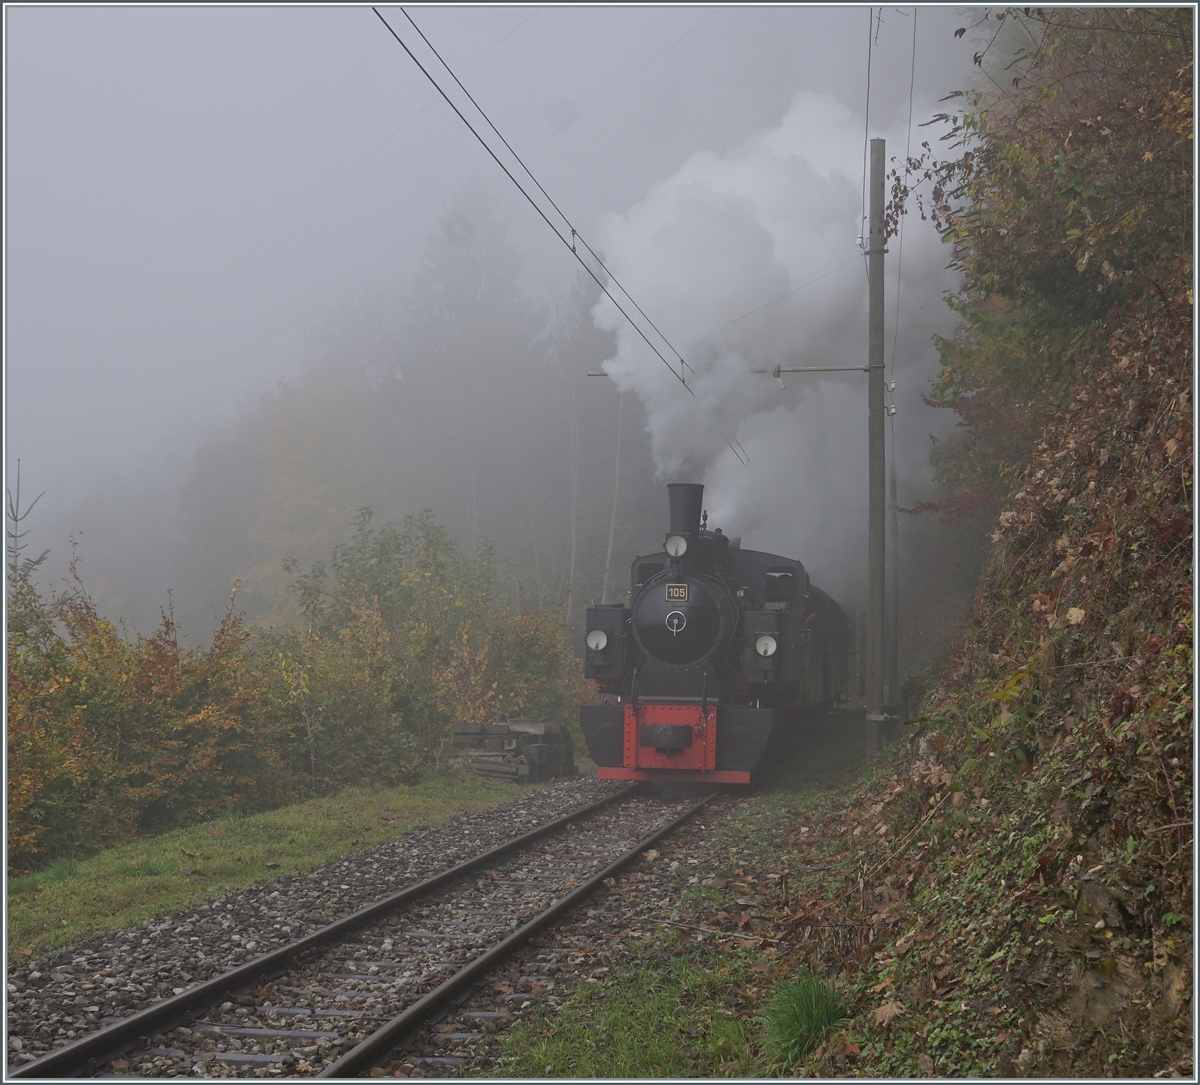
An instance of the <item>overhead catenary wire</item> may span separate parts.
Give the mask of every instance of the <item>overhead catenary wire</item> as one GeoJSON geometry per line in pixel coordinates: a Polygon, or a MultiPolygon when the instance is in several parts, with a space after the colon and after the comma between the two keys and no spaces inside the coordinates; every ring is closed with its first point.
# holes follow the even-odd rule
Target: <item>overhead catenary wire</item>
{"type": "Polygon", "coordinates": [[[714,18],[720,12],[714,12],[693,27],[645,63],[579,111],[571,120],[551,133],[533,147],[532,150],[536,150],[577,122],[591,110],[649,67],[714,18]]]}
{"type": "MultiPolygon", "coordinates": [[[[895,376],[895,367],[899,330],[904,228],[904,215],[899,215],[896,295],[892,350],[889,365],[892,376],[892,384],[885,383],[885,393],[890,401],[887,406],[893,452],[891,469],[893,473],[892,485],[895,486],[895,417],[896,409],[894,400],[895,376]]],[[[910,175],[909,163],[911,151],[911,139],[915,69],[917,18],[917,9],[914,7],[908,119],[906,135],[905,168],[904,180],[905,186],[910,175]]]]}
{"type": "Polygon", "coordinates": [[[848,266],[855,258],[853,258],[827,272],[793,288],[784,294],[778,296],[726,323],[726,328],[751,316],[836,273],[848,266]]]}
{"type": "MultiPolygon", "coordinates": [[[[577,241],[582,244],[604,272],[621,291],[631,304],[661,338],[668,348],[679,360],[681,366],[695,372],[669,340],[605,264],[533,174],[521,157],[506,139],[462,82],[405,9],[400,7],[402,13],[470,101],[521,167],[525,173],[562,219],[571,233],[572,242],[577,241]]],[[[578,256],[572,243],[572,251],[578,256]]]]}
{"type": "MultiPolygon", "coordinates": [[[[866,73],[866,88],[864,112],[864,130],[861,204],[859,245],[865,257],[866,251],[866,232],[864,225],[867,219],[866,205],[868,144],[869,140],[869,119],[870,97],[874,17],[874,6],[869,8],[868,38],[868,49],[866,73]]],[[[864,259],[864,273],[867,267],[864,259]]]]}
{"type": "MultiPolygon", "coordinates": [[[[899,611],[899,539],[897,459],[895,416],[895,367],[899,333],[904,226],[902,207],[898,209],[898,250],[895,313],[890,368],[892,380],[884,385],[888,402],[886,410],[891,451],[888,476],[888,525],[890,537],[887,548],[890,569],[887,576],[890,651],[886,671],[889,683],[898,681],[899,611]]],[[[918,9],[914,7],[913,18],[908,117],[907,121],[904,178],[901,186],[906,196],[910,169],[912,122],[918,9]]]]}
{"type": "MultiPolygon", "coordinates": [[[[906,140],[904,179],[905,189],[910,175],[909,163],[911,152],[913,97],[915,81],[915,62],[918,8],[914,8],[913,21],[912,47],[906,140]]],[[[898,338],[899,319],[900,315],[901,279],[904,231],[904,215],[900,213],[898,227],[898,246],[896,297],[891,366],[894,374],[894,369],[898,338]]]]}
{"type": "Polygon", "coordinates": [[[471,123],[428,70],[420,61],[377,9],[373,6],[372,10],[391,34],[487,152],[518,189],[533,208],[606,295],[655,354],[689,392],[694,395],[682,373],[675,373],[674,367],[646,335],[572,245],[570,241],[551,220],[471,123]]]}

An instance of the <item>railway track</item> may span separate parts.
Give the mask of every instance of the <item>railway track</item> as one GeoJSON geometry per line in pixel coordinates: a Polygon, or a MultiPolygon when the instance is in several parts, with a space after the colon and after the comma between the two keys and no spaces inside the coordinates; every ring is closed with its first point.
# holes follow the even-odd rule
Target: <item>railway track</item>
{"type": "MultiPolygon", "coordinates": [[[[422,1024],[446,1013],[509,954],[691,816],[707,802],[662,804],[632,788],[592,803],[452,867],[290,943],[9,1071],[11,1079],[75,1076],[282,1076],[347,1077],[368,1071],[422,1024]]],[[[500,1009],[464,1011],[443,1035],[451,1043],[471,1042],[500,1025],[512,1014],[500,993],[500,1009]]],[[[454,1056],[426,1058],[432,1069],[452,1070],[454,1056]]],[[[529,999],[526,993],[512,992],[513,1009],[529,999]]]]}

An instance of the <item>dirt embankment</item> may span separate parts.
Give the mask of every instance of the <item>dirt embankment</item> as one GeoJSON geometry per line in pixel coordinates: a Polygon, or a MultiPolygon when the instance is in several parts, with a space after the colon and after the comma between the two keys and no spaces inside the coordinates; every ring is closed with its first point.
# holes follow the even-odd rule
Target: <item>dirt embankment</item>
{"type": "Polygon", "coordinates": [[[800,958],[847,979],[860,1000],[855,1024],[800,1069],[808,1073],[1046,1076],[1179,1076],[1192,1072],[1193,855],[1192,532],[1192,370],[1189,292],[1148,315],[1124,322],[1101,356],[1080,361],[1074,401],[1047,425],[1010,508],[1001,513],[971,622],[896,753],[852,807],[792,832],[797,867],[823,865],[842,879],[839,888],[798,895],[784,924],[800,958]]]}

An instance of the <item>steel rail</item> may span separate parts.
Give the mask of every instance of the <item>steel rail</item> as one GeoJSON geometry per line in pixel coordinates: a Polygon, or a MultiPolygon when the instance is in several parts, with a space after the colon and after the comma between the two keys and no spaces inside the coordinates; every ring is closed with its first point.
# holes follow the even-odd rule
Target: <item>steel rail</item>
{"type": "Polygon", "coordinates": [[[603,881],[618,872],[646,849],[670,833],[705,806],[719,793],[713,792],[690,807],[672,821],[641,841],[622,856],[456,973],[317,1074],[317,1078],[344,1078],[352,1075],[379,1058],[399,1040],[463,988],[467,986],[565,911],[593,892],[603,881]]]}
{"type": "Polygon", "coordinates": [[[563,826],[615,802],[630,798],[638,789],[632,786],[596,802],[586,805],[340,919],[303,938],[229,970],[179,994],[163,1000],[21,1066],[6,1068],[5,1079],[73,1076],[88,1069],[88,1063],[125,1052],[143,1036],[159,1032],[181,1020],[189,1010],[211,1002],[223,994],[281,974],[294,958],[333,941],[424,895],[450,881],[558,830],[563,826]]]}

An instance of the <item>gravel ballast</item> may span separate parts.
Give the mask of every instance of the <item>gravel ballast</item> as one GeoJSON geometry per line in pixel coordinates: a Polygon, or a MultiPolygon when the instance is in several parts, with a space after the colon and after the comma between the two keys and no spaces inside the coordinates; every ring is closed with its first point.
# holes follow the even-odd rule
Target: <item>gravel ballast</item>
{"type": "Polygon", "coordinates": [[[170,995],[183,991],[253,957],[282,946],[334,920],[550,820],[622,789],[622,785],[586,777],[556,782],[537,792],[523,793],[496,807],[456,818],[442,827],[414,832],[394,842],[363,851],[308,873],[228,893],[181,913],[145,921],[135,927],[96,936],[47,957],[11,962],[7,976],[8,1065],[19,1065],[170,995]]]}

